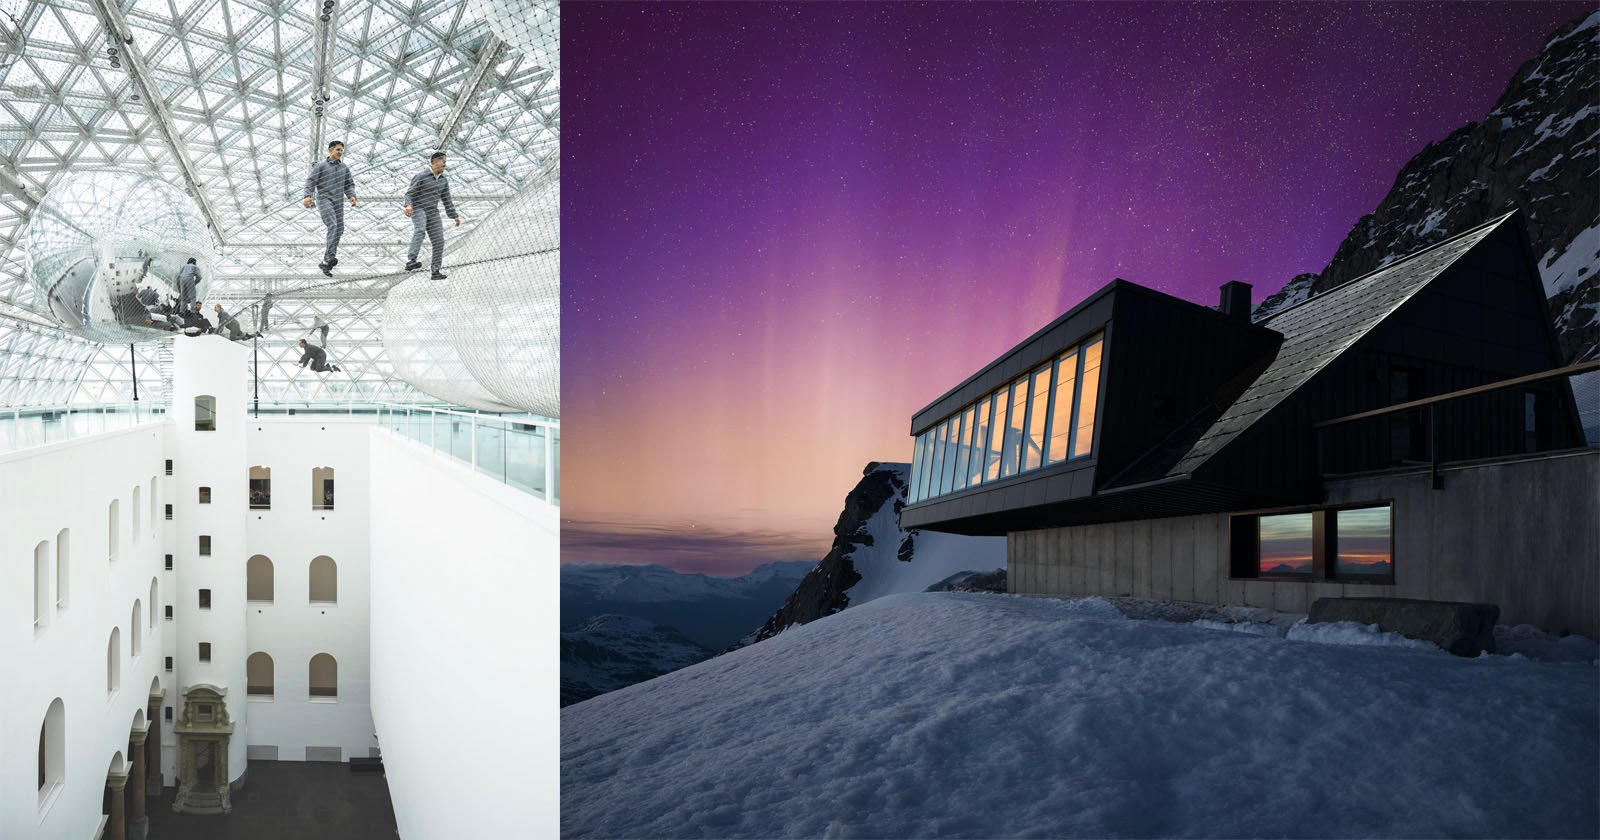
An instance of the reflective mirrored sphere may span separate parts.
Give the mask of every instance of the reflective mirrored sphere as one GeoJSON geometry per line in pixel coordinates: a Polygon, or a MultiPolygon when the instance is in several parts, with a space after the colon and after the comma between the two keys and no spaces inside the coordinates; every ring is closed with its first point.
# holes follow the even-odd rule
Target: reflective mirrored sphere
{"type": "Polygon", "coordinates": [[[106,343],[145,342],[172,335],[181,324],[177,311],[204,298],[214,266],[215,254],[205,220],[197,205],[178,187],[148,175],[112,170],[73,172],[61,179],[41,201],[22,237],[27,275],[35,291],[34,310],[75,335],[106,343]]]}

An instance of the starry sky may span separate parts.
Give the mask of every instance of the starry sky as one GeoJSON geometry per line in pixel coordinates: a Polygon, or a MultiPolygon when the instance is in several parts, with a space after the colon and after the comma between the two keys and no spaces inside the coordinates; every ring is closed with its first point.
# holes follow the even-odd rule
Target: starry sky
{"type": "Polygon", "coordinates": [[[909,461],[911,413],[1117,276],[1210,306],[1224,281],[1252,282],[1257,303],[1296,274],[1321,270],[1357,219],[1377,206],[1405,162],[1431,141],[1486,115],[1515,72],[1556,29],[1597,7],[1592,3],[1207,4],[568,4],[564,6],[563,562],[661,562],[681,570],[735,575],[769,560],[820,558],[845,496],[869,461],[909,461]]]}

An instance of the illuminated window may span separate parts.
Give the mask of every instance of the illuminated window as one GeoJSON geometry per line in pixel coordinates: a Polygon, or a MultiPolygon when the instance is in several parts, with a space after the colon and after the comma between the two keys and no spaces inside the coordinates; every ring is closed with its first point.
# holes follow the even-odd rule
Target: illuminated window
{"type": "Polygon", "coordinates": [[[1048,463],[1054,463],[1065,460],[1068,456],[1073,427],[1072,415],[1076,393],[1075,388],[1077,379],[1078,351],[1075,347],[1055,361],[1056,368],[1051,426],[1049,442],[1048,463]]]}
{"type": "Polygon", "coordinates": [[[1050,391],[1051,369],[1047,366],[1036,371],[1032,376],[1032,381],[1026,430],[1023,444],[1021,469],[1025,471],[1040,467],[1043,462],[1046,418],[1050,391]]]}
{"type": "Polygon", "coordinates": [[[960,490],[966,487],[970,476],[969,463],[975,413],[975,408],[968,408],[961,416],[961,420],[959,425],[960,433],[956,442],[956,452],[954,482],[953,489],[960,490]]]}
{"type": "Polygon", "coordinates": [[[1023,427],[1026,415],[1029,380],[1025,377],[1012,382],[1009,401],[1010,408],[1004,432],[1001,471],[1001,477],[1013,476],[1018,470],[1020,450],[1023,441],[1023,427]]]}
{"type": "Polygon", "coordinates": [[[984,481],[984,471],[985,453],[990,433],[992,403],[990,399],[986,398],[978,404],[974,433],[971,443],[971,454],[969,460],[969,471],[968,486],[976,485],[984,481]]]}
{"type": "Polygon", "coordinates": [[[911,481],[908,492],[908,498],[910,502],[917,502],[922,498],[921,487],[921,481],[926,474],[926,470],[923,464],[923,459],[927,449],[926,442],[927,434],[918,435],[915,441],[911,475],[911,481]]]}
{"type": "Polygon", "coordinates": [[[993,396],[994,412],[991,418],[991,432],[986,455],[985,474],[986,480],[995,480],[1001,476],[1001,453],[1003,449],[1004,430],[1007,424],[1009,400],[1009,388],[1002,388],[993,396]]]}
{"type": "Polygon", "coordinates": [[[1076,412],[1076,431],[1072,453],[1074,457],[1089,455],[1092,450],[1099,383],[1099,374],[1103,341],[1097,337],[1085,346],[1082,352],[1080,400],[1076,412]]]}

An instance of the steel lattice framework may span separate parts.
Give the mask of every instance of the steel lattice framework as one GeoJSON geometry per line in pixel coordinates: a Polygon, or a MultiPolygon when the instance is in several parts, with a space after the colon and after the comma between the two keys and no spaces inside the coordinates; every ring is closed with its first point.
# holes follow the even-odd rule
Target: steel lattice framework
{"type": "MultiPolygon", "coordinates": [[[[35,205],[63,174],[74,169],[114,167],[153,174],[190,191],[209,219],[221,258],[209,297],[235,309],[276,291],[273,322],[291,325],[260,343],[262,399],[426,399],[397,378],[385,359],[380,334],[381,296],[399,280],[411,223],[401,214],[404,187],[442,140],[450,157],[450,179],[465,224],[448,234],[459,237],[506,199],[555,171],[559,157],[559,69],[502,41],[466,0],[132,0],[50,0],[28,4],[18,14],[26,44],[19,58],[0,70],[0,406],[126,399],[130,394],[130,347],[94,344],[56,331],[28,309],[33,303],[17,243],[35,205]],[[316,271],[323,235],[318,215],[299,204],[303,179],[329,140],[343,140],[361,203],[348,211],[335,284],[316,271]],[[349,375],[319,380],[297,372],[294,323],[309,325],[316,316],[330,323],[329,351],[349,375]]],[[[137,348],[141,397],[155,397],[161,388],[158,345],[137,348]]]]}

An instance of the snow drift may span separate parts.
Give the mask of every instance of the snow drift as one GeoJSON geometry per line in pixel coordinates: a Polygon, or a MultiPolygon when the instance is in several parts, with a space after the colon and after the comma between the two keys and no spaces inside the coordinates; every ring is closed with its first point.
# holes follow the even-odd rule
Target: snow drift
{"type": "Polygon", "coordinates": [[[562,712],[562,835],[568,837],[735,837],[1394,836],[1593,837],[1600,831],[1595,780],[1600,777],[1600,694],[1594,663],[1545,663],[1498,655],[1466,660],[1437,651],[1326,644],[1127,618],[1102,598],[1071,601],[990,594],[924,593],[882,597],[706,662],[569,707],[562,712]]]}

